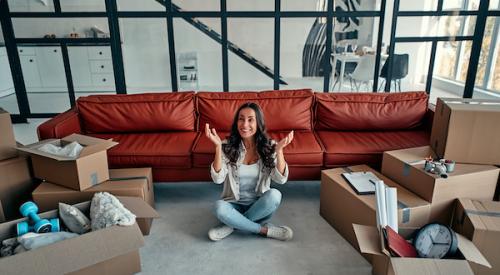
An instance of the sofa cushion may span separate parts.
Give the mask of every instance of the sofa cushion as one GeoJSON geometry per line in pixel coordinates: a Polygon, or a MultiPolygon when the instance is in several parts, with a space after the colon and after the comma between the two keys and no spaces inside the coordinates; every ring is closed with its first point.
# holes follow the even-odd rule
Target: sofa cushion
{"type": "Polygon", "coordinates": [[[404,130],[414,128],[421,124],[428,107],[428,95],[424,92],[406,92],[403,93],[316,93],[316,107],[315,114],[316,122],[315,129],[320,130],[355,131],[391,130],[404,130]]]}
{"type": "Polygon", "coordinates": [[[180,92],[178,93],[158,93],[123,95],[93,95],[79,98],[77,102],[78,109],[82,122],[82,126],[87,133],[108,133],[141,132],[176,131],[195,131],[195,123],[194,92],[180,92]]]}
{"type": "MultiPolygon", "coordinates": [[[[323,160],[323,152],[320,145],[312,132],[306,131],[294,131],[294,140],[284,149],[285,159],[289,165],[304,166],[304,167],[311,166],[322,166],[323,160]]],[[[201,133],[195,144],[193,150],[193,167],[208,167],[213,161],[215,152],[213,143],[207,139],[204,134],[201,133]]],[[[271,138],[277,141],[285,136],[289,132],[274,132],[269,134],[271,138]]],[[[230,133],[227,132],[218,132],[219,136],[223,139],[230,133]]]]}
{"type": "Polygon", "coordinates": [[[199,92],[197,95],[197,108],[199,112],[199,129],[204,129],[205,123],[209,123],[215,130],[229,132],[236,112],[239,106],[246,102],[251,101],[259,104],[264,113],[266,125],[268,132],[276,131],[299,130],[306,130],[311,131],[312,127],[312,109],[314,97],[312,91],[308,89],[302,90],[291,90],[252,92],[237,92],[225,93],[199,92]]]}
{"type": "Polygon", "coordinates": [[[429,132],[417,130],[410,130],[408,131],[364,132],[348,132],[318,131],[316,132],[325,150],[325,167],[356,164],[380,164],[382,153],[385,151],[429,145],[429,132]]]}
{"type": "Polygon", "coordinates": [[[169,168],[187,168],[191,167],[191,150],[197,135],[197,132],[173,132],[169,133],[149,133],[127,134],[92,134],[92,136],[107,139],[112,138],[120,144],[108,150],[109,165],[114,168],[129,167],[151,167],[156,168],[160,167],[169,168]]]}

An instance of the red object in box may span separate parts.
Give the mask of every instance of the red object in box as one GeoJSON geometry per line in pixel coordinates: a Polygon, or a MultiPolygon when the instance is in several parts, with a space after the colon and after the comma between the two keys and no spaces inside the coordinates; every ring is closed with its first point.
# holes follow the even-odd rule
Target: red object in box
{"type": "Polygon", "coordinates": [[[396,256],[403,257],[410,257],[414,258],[417,257],[417,252],[414,246],[406,241],[403,237],[393,230],[390,226],[386,226],[384,229],[386,233],[387,243],[388,246],[392,253],[393,252],[396,256]]]}

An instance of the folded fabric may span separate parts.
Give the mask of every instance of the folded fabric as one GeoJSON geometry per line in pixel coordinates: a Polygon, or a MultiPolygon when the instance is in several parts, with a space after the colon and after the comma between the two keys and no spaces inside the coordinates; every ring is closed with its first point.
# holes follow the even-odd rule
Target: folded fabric
{"type": "Polygon", "coordinates": [[[77,208],[73,206],[63,203],[59,203],[59,215],[68,229],[72,232],[79,234],[83,234],[91,230],[91,224],[89,219],[77,208]]]}
{"type": "Polygon", "coordinates": [[[90,211],[91,223],[92,230],[97,230],[115,225],[126,226],[134,225],[136,216],[123,206],[121,202],[117,198],[110,194],[106,192],[102,192],[100,193],[96,193],[92,199],[90,211]]]}
{"type": "Polygon", "coordinates": [[[43,233],[39,234],[30,232],[21,236],[17,238],[18,242],[27,250],[31,250],[61,241],[67,239],[74,238],[80,235],[74,233],[68,232],[59,232],[43,233]]]}
{"type": "Polygon", "coordinates": [[[75,141],[63,147],[57,146],[53,144],[45,144],[39,147],[38,150],[55,155],[59,156],[63,156],[73,158],[77,158],[80,154],[83,148],[84,147],[77,142],[75,141]]]}

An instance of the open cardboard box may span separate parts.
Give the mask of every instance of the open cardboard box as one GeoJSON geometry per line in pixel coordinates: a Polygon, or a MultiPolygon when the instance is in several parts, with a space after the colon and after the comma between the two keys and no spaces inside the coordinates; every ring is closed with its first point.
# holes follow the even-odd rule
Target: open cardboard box
{"type": "Polygon", "coordinates": [[[452,213],[454,200],[461,197],[492,200],[493,198],[499,175],[500,169],[494,166],[456,163],[454,171],[448,174],[448,178],[442,178],[434,174],[426,172],[424,169],[425,158],[430,156],[436,157],[436,155],[430,146],[418,147],[384,152],[381,170],[383,174],[431,203],[431,209],[430,220],[450,224],[452,213]]]}
{"type": "Polygon", "coordinates": [[[352,226],[353,223],[369,225],[376,225],[376,199],[374,194],[370,195],[358,195],[341,174],[349,171],[349,169],[353,172],[368,171],[372,172],[388,186],[397,188],[398,202],[398,222],[400,227],[418,227],[429,223],[430,204],[424,200],[368,166],[364,165],[358,165],[347,168],[339,168],[324,170],[322,172],[320,196],[320,215],[328,222],[350,243],[357,248],[357,241],[352,226]]]}
{"type": "Polygon", "coordinates": [[[17,149],[29,153],[32,159],[33,171],[35,177],[76,190],[84,190],[96,185],[109,179],[107,155],[106,150],[118,144],[117,142],[77,134],[73,134],[61,139],[50,139],[22,147],[17,149]],[[59,156],[43,152],[37,149],[43,145],[48,143],[60,146],[64,146],[74,141],[76,141],[84,147],[78,158],[74,159],[69,157],[59,156]]]}
{"type": "MultiPolygon", "coordinates": [[[[32,274],[50,275],[55,274],[132,274],[141,271],[139,250],[144,244],[144,239],[137,224],[131,226],[114,226],[80,235],[80,236],[55,243],[36,249],[0,259],[0,274],[4,275],[32,274]]],[[[138,217],[155,217],[159,214],[140,198],[128,197],[118,197],[121,203],[138,217]]],[[[0,240],[16,236],[16,224],[28,219],[24,218],[0,224],[0,240]]],[[[74,205],[88,215],[90,205],[90,201],[74,205]]],[[[43,218],[52,218],[57,216],[57,209],[39,214],[43,218]]]]}
{"type": "MultiPolygon", "coordinates": [[[[104,182],[88,189],[82,191],[78,191],[47,182],[43,182],[33,191],[32,195],[33,199],[41,211],[47,211],[53,209],[57,209],[59,202],[69,204],[73,204],[86,201],[91,199],[95,193],[102,192],[107,192],[116,196],[138,197],[141,198],[154,208],[154,188],[152,178],[152,168],[126,168],[124,169],[109,169],[110,180],[104,182]]],[[[137,222],[144,235],[148,235],[154,218],[137,218],[137,222]]]]}
{"type": "Polygon", "coordinates": [[[500,202],[481,200],[462,199],[457,200],[453,222],[453,229],[457,232],[463,235],[473,242],[484,255],[491,264],[493,268],[489,268],[473,263],[471,264],[472,270],[477,274],[493,275],[500,274],[500,202]]]}
{"type": "Polygon", "coordinates": [[[438,98],[435,111],[431,134],[430,143],[433,148],[440,157],[465,163],[488,164],[500,165],[500,127],[498,127],[498,121],[500,121],[500,100],[449,98],[438,98]]]}
{"type": "MultiPolygon", "coordinates": [[[[392,257],[387,254],[386,250],[381,244],[383,239],[379,230],[374,226],[369,226],[353,224],[353,227],[361,252],[368,254],[373,255],[373,259],[372,263],[373,269],[372,273],[376,275],[413,275],[442,274],[465,275],[474,274],[471,269],[468,262],[473,262],[487,267],[491,267],[489,263],[471,241],[457,233],[458,247],[460,257],[456,259],[440,259],[418,258],[412,258],[392,257]]],[[[411,235],[417,229],[413,228],[400,228],[399,233],[405,238],[411,235]]]]}

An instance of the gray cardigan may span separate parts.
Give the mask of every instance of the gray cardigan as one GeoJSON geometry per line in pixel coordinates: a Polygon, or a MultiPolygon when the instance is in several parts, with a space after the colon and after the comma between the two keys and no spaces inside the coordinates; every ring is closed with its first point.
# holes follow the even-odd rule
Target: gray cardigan
{"type": "MultiPolygon", "coordinates": [[[[239,185],[238,170],[245,157],[246,149],[242,141],[240,147],[240,153],[235,167],[231,165],[229,159],[222,152],[222,167],[220,171],[216,172],[213,166],[213,161],[210,168],[212,180],[217,184],[224,183],[221,198],[226,201],[239,201],[239,185]]],[[[289,171],[287,163],[285,163],[285,170],[283,175],[278,171],[277,167],[271,169],[264,167],[261,158],[258,162],[261,169],[255,191],[259,196],[270,189],[271,180],[279,184],[285,184],[288,178],[289,171]]],[[[276,152],[273,156],[276,165],[276,152]]],[[[224,139],[223,144],[228,143],[224,139]]]]}

